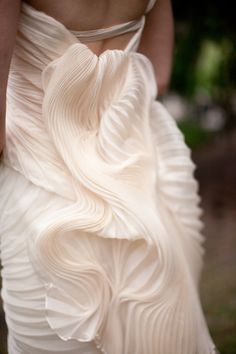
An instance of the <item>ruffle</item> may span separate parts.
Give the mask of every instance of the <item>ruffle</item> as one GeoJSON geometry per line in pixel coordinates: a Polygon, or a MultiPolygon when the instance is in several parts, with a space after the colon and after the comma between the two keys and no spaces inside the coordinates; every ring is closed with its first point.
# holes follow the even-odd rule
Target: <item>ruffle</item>
{"type": "MultiPolygon", "coordinates": [[[[148,341],[150,345],[149,352],[164,352],[189,353],[201,343],[201,353],[209,353],[209,341],[205,331],[202,332],[203,320],[196,288],[202,261],[200,209],[198,205],[197,184],[193,177],[194,165],[190,158],[190,152],[173,119],[161,104],[154,101],[156,85],[150,85],[150,77],[154,82],[152,69],[145,57],[136,53],[127,54],[121,51],[107,51],[98,58],[85,46],[74,44],[62,56],[49,64],[42,73],[44,94],[42,114],[50,138],[73,179],[76,192],[76,202],[52,215],[34,240],[30,240],[30,251],[33,263],[39,265],[39,271],[45,282],[47,319],[53,330],[64,340],[75,339],[82,341],[96,340],[99,347],[106,353],[136,352],[143,352],[148,341]],[[93,237],[122,242],[122,248],[126,251],[128,266],[124,261],[117,267],[121,272],[122,264],[126,275],[118,289],[112,272],[108,273],[97,256],[93,258],[85,252],[89,246],[86,240],[93,237]],[[123,342],[122,311],[128,312],[127,328],[132,327],[131,320],[139,324],[139,328],[135,328],[130,338],[123,342]],[[139,337],[146,327],[150,329],[144,341],[141,337],[134,346],[134,339],[139,337]],[[182,335],[186,340],[184,349],[180,339],[182,335]],[[153,336],[157,328],[162,328],[159,335],[153,336]],[[172,343],[168,342],[172,332],[172,343]]],[[[99,241],[101,249],[103,241],[99,241]]]]}
{"type": "Polygon", "coordinates": [[[81,342],[95,341],[104,353],[120,354],[141,353],[209,354],[212,343],[202,311],[197,288],[202,267],[203,243],[200,201],[197,182],[194,178],[195,166],[191,159],[190,152],[174,120],[160,102],[155,101],[157,90],[153,68],[148,58],[139,53],[120,50],[107,50],[97,57],[86,45],[79,42],[62,26],[53,21],[47,16],[40,15],[35,23],[26,13],[18,38],[9,84],[10,114],[14,116],[8,123],[8,144],[4,162],[21,172],[24,176],[47,191],[53,192],[65,198],[65,206],[46,210],[41,217],[32,221],[33,237],[28,238],[28,251],[31,262],[45,287],[45,307],[47,320],[53,331],[64,341],[75,339],[81,342]],[[48,21],[49,36],[42,24],[48,21]],[[34,49],[38,55],[37,60],[32,60],[34,49]],[[55,43],[49,48],[55,36],[55,43]],[[22,83],[24,90],[18,90],[22,83]]]}

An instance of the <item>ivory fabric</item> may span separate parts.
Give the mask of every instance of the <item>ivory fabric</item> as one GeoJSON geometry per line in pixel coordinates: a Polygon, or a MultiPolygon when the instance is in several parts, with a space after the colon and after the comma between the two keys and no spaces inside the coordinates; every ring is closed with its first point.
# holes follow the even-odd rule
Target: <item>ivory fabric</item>
{"type": "Polygon", "coordinates": [[[23,2],[14,52],[10,70],[7,95],[7,137],[3,163],[0,167],[0,223],[2,274],[3,282],[1,293],[9,332],[8,339],[8,354],[93,354],[97,353],[118,354],[210,354],[216,351],[205,320],[199,296],[199,285],[204,253],[200,201],[191,153],[173,119],[162,104],[156,100],[157,88],[152,64],[146,56],[136,51],[145,20],[124,50],[108,50],[97,56],[68,29],[55,19],[23,2]]]}

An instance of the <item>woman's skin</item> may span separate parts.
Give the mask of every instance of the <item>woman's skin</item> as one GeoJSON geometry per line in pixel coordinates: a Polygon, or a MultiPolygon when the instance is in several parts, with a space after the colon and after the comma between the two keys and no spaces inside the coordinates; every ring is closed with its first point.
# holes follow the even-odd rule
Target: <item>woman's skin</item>
{"type": "MultiPolygon", "coordinates": [[[[148,0],[128,0],[129,7],[126,0],[27,0],[27,2],[38,10],[42,11],[58,20],[65,25],[68,29],[79,30],[87,30],[105,27],[139,18],[144,12],[147,6],[148,0]]],[[[172,61],[174,30],[171,0],[156,0],[156,3],[152,9],[146,16],[146,23],[143,32],[138,50],[149,58],[153,65],[158,87],[158,95],[162,95],[167,91],[170,80],[172,61]]],[[[17,29],[17,24],[20,13],[21,0],[0,0],[0,153],[5,145],[5,123],[6,101],[6,90],[11,58],[13,51],[17,29]]],[[[86,44],[97,56],[107,49],[123,49],[134,34],[134,32],[130,32],[122,35],[86,44]]]]}

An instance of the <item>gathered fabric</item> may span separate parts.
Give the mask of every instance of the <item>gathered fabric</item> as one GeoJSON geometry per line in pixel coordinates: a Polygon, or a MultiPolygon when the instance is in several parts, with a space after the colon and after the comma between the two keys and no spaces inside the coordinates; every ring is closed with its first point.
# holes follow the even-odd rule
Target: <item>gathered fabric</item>
{"type": "MultiPolygon", "coordinates": [[[[0,223],[2,271],[3,284],[2,295],[9,333],[9,354],[44,354],[48,353],[87,354],[103,353],[112,354],[203,354],[216,353],[204,316],[199,295],[199,286],[204,254],[200,201],[197,182],[194,177],[195,165],[191,158],[191,152],[173,118],[157,99],[158,89],[151,60],[137,51],[146,16],[134,23],[122,26],[122,30],[138,29],[124,50],[108,49],[99,55],[94,54],[84,42],[103,32],[75,33],[53,18],[23,2],[16,41],[8,80],[6,126],[6,146],[0,171],[0,223]]],[[[149,11],[156,1],[150,1],[149,11]]]]}

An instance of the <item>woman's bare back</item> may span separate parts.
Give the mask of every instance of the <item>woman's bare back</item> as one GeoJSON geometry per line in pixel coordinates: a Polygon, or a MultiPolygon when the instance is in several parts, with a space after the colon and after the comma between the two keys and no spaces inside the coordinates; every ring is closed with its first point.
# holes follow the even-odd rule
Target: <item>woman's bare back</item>
{"type": "MultiPolygon", "coordinates": [[[[129,6],[127,6],[127,0],[65,0],[27,0],[26,2],[38,10],[42,11],[55,18],[62,23],[68,28],[74,30],[88,30],[107,27],[139,18],[143,15],[148,4],[148,0],[129,0],[129,6]]],[[[132,32],[107,39],[100,40],[92,43],[88,43],[89,48],[98,55],[106,49],[113,49],[115,48],[120,49],[124,48],[133,34],[132,32]]]]}

